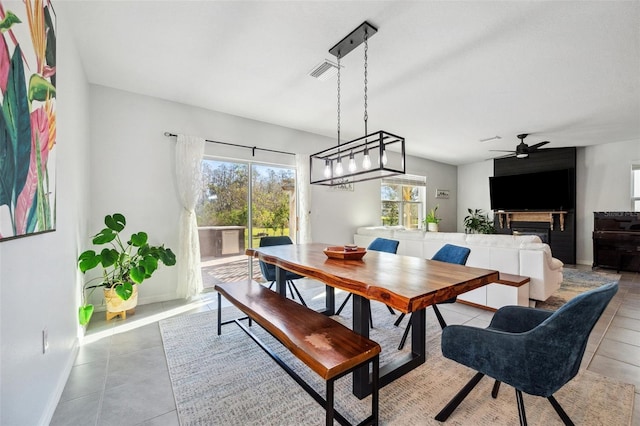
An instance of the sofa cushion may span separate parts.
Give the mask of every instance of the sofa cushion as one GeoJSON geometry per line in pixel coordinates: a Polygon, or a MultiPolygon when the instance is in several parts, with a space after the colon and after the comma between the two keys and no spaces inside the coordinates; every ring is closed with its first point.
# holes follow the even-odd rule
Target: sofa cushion
{"type": "MultiPolygon", "coordinates": [[[[559,288],[562,278],[562,271],[563,263],[559,260],[552,257],[550,246],[542,242],[538,236],[530,235],[471,234],[443,232],[426,232],[415,230],[409,230],[399,227],[372,226],[358,229],[353,241],[360,246],[366,246],[374,237],[386,236],[399,241],[398,254],[430,259],[445,244],[452,244],[470,248],[471,252],[467,261],[467,266],[471,266],[498,270],[502,272],[530,277],[531,281],[528,286],[529,298],[537,300],[544,300],[559,288]]],[[[484,302],[472,301],[483,305],[484,302]]]]}
{"type": "Polygon", "coordinates": [[[426,232],[424,236],[424,241],[444,241],[456,243],[456,242],[464,244],[466,235],[463,233],[436,232],[426,232]]]}
{"type": "Polygon", "coordinates": [[[543,251],[549,255],[550,257],[551,255],[551,250],[549,246],[547,244],[539,242],[531,242],[529,243],[523,243],[519,245],[519,248],[523,249],[532,250],[538,250],[543,251]]]}
{"type": "Polygon", "coordinates": [[[481,246],[488,246],[511,247],[517,247],[519,243],[517,245],[512,235],[490,234],[466,234],[465,240],[468,245],[481,246]]]}
{"type": "Polygon", "coordinates": [[[402,229],[394,231],[394,238],[401,240],[420,240],[424,239],[425,231],[419,230],[413,230],[402,229]]]}
{"type": "Polygon", "coordinates": [[[381,237],[388,238],[393,238],[394,231],[397,229],[403,229],[403,228],[380,226],[372,226],[370,227],[361,227],[357,229],[357,234],[362,235],[381,237]]]}
{"type": "Polygon", "coordinates": [[[542,243],[542,241],[540,237],[536,235],[516,235],[518,236],[514,236],[514,240],[519,243],[521,244],[526,243],[542,243]]]}
{"type": "Polygon", "coordinates": [[[561,270],[563,266],[563,262],[558,259],[552,257],[550,246],[544,243],[524,243],[519,247],[523,250],[537,251],[541,251],[545,253],[544,259],[551,270],[561,270]]]}
{"type": "Polygon", "coordinates": [[[563,267],[563,262],[556,258],[551,257],[551,269],[554,270],[561,270],[563,267]]]}

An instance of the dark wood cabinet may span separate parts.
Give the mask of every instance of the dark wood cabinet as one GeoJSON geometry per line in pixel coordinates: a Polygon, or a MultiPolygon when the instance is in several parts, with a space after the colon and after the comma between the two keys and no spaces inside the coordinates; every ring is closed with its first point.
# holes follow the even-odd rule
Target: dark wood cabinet
{"type": "Polygon", "coordinates": [[[640,212],[594,212],[593,251],[594,261],[592,266],[620,270],[640,272],[640,212]]]}

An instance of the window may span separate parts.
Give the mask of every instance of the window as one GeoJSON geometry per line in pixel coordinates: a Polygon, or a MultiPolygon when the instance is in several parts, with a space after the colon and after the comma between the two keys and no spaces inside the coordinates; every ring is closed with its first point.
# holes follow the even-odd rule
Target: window
{"type": "Polygon", "coordinates": [[[426,186],[426,178],[421,176],[404,175],[396,177],[382,179],[381,186],[381,221],[383,225],[401,225],[409,229],[419,229],[423,221],[425,212],[426,186]]]}
{"type": "Polygon", "coordinates": [[[297,200],[296,196],[295,169],[291,167],[212,158],[205,158],[202,162],[203,178],[202,195],[196,207],[196,214],[198,223],[203,283],[205,289],[209,289],[219,282],[229,282],[245,280],[250,276],[261,282],[263,278],[256,260],[247,258],[244,251],[248,247],[257,247],[263,236],[287,236],[296,241],[295,221],[297,200]]]}
{"type": "MultiPolygon", "coordinates": [[[[246,247],[255,247],[261,236],[270,235],[288,235],[295,241],[296,196],[295,191],[295,169],[290,167],[220,160],[207,158],[202,161],[203,175],[202,195],[196,208],[198,226],[219,227],[241,227],[253,230],[251,245],[247,236],[246,247]]],[[[244,255],[245,245],[238,249],[244,255]]]]}
{"type": "Polygon", "coordinates": [[[633,210],[640,212],[640,164],[633,164],[632,167],[632,180],[631,184],[632,194],[632,202],[633,210]]]}

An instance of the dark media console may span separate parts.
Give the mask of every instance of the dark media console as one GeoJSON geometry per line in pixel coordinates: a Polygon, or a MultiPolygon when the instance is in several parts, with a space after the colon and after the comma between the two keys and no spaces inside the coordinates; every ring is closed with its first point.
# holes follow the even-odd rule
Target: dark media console
{"type": "Polygon", "coordinates": [[[640,272],[640,212],[594,212],[593,251],[594,260],[593,267],[598,267],[629,271],[640,272]]]}

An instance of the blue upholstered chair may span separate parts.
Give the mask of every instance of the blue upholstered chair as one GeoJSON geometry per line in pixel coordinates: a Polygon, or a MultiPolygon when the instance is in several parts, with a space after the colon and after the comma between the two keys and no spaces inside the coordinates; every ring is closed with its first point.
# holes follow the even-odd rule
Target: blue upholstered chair
{"type": "Polygon", "coordinates": [[[395,240],[388,239],[382,238],[376,238],[371,242],[367,248],[367,250],[371,250],[376,251],[396,254],[399,243],[399,241],[395,240]]]}
{"type": "MultiPolygon", "coordinates": [[[[395,240],[388,239],[382,238],[376,238],[371,242],[367,248],[367,250],[371,250],[375,251],[391,253],[396,254],[399,243],[399,241],[395,240]]],[[[336,312],[335,315],[339,315],[353,294],[349,293],[345,299],[336,312]]],[[[372,320],[371,311],[370,314],[370,326],[373,327],[372,320]]],[[[395,312],[388,306],[390,313],[395,314],[395,312]]]]}
{"type": "MultiPolygon", "coordinates": [[[[448,244],[446,244],[438,250],[432,258],[433,260],[456,264],[465,265],[471,250],[469,248],[448,244]]],[[[447,325],[443,317],[436,304],[433,305],[434,312],[442,329],[444,329],[447,325]]],[[[409,333],[411,325],[411,316],[409,322],[404,332],[398,348],[399,351],[403,348],[409,333]]],[[[441,304],[448,303],[455,303],[458,298],[454,297],[452,298],[439,303],[441,304]]],[[[403,312],[399,317],[394,324],[398,327],[405,315],[403,312]]]]}
{"type": "MultiPolygon", "coordinates": [[[[293,244],[292,240],[287,236],[267,236],[260,239],[259,247],[264,247],[282,245],[293,244]]],[[[303,306],[307,306],[305,302],[293,281],[304,277],[289,271],[285,271],[286,275],[286,284],[291,294],[291,298],[295,300],[294,290],[303,306]]],[[[259,264],[262,274],[266,281],[270,282],[269,288],[271,289],[276,279],[276,267],[277,266],[260,261],[259,264]]]]}
{"type": "Polygon", "coordinates": [[[547,398],[565,424],[574,424],[552,395],[574,377],[578,372],[590,333],[608,304],[619,288],[616,281],[576,296],[555,312],[519,306],[509,306],[499,309],[486,329],[454,324],[444,329],[442,335],[442,352],[444,356],[478,371],[472,379],[448,404],[434,419],[445,421],[485,374],[495,380],[492,395],[496,399],[501,381],[514,387],[521,425],[527,425],[522,392],[547,398]]]}

